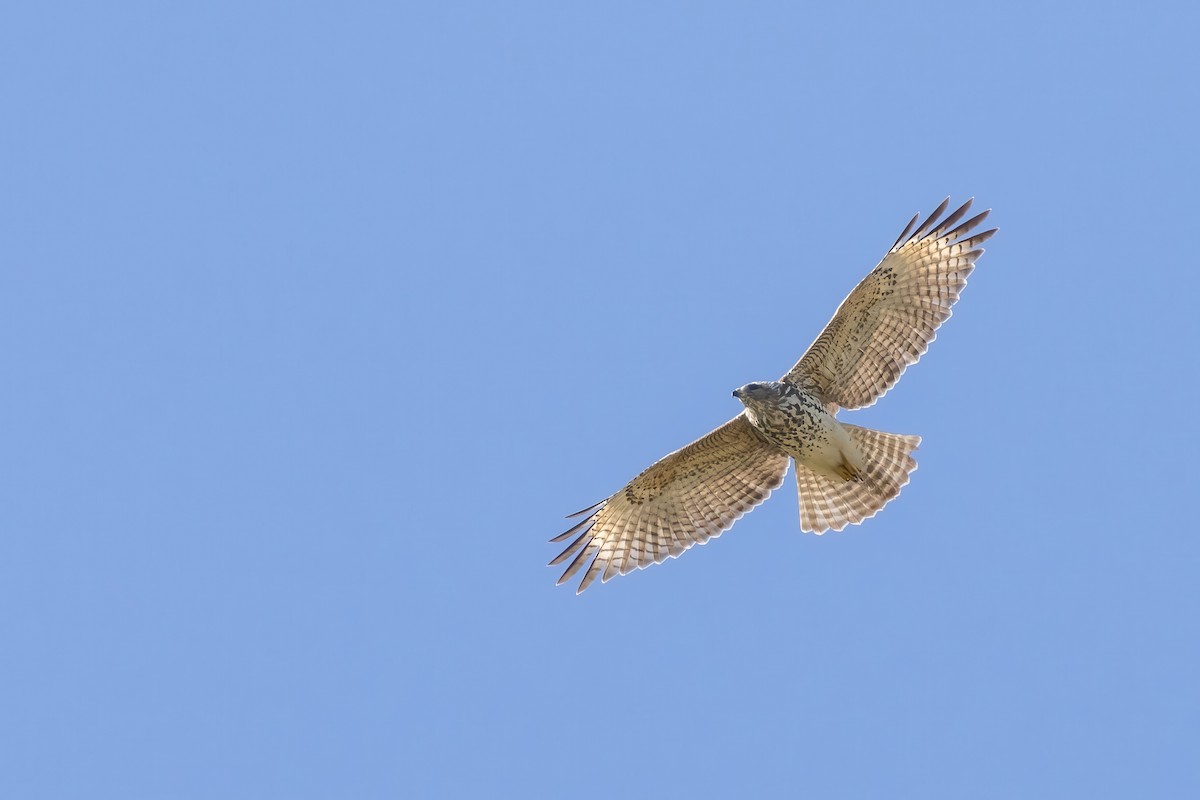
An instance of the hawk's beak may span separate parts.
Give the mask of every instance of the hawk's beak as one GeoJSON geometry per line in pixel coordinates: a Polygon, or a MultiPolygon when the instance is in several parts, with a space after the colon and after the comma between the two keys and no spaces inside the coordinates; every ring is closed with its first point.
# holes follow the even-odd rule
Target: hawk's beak
{"type": "Polygon", "coordinates": [[[740,389],[736,389],[732,391],[732,396],[736,398],[740,398],[741,394],[740,393],[740,389]]]}

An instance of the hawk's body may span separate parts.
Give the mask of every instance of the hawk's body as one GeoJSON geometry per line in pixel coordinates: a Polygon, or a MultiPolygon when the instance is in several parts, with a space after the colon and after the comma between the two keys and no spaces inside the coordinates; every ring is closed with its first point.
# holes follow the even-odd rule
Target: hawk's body
{"type": "Polygon", "coordinates": [[[699,440],[661,459],[608,499],[579,513],[585,520],[551,541],[561,541],[579,534],[550,565],[572,559],[558,583],[566,581],[592,559],[578,590],[582,593],[598,576],[603,580],[667,559],[720,534],[782,484],[790,460],[795,460],[802,530],[816,533],[840,529],[874,515],[907,483],[919,437],[885,433],[838,422],[835,416],[839,408],[852,409],[873,404],[925,352],[938,326],[947,318],[987,240],[996,229],[967,236],[988,214],[982,213],[954,228],[972,204],[968,202],[939,223],[949,199],[914,231],[915,216],[878,266],[853,290],[803,357],[780,381],[748,384],[733,393],[746,405],[743,413],[699,440]]]}
{"type": "Polygon", "coordinates": [[[746,406],[745,416],[755,430],[770,443],[804,466],[820,474],[835,478],[853,479],[859,476],[865,464],[845,429],[815,395],[790,383],[782,382],[751,384],[733,392],[746,406]]]}

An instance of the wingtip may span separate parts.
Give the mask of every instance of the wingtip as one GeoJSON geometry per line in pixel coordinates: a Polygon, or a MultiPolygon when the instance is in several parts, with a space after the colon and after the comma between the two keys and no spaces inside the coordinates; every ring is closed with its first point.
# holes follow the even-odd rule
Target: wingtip
{"type": "Polygon", "coordinates": [[[948,195],[938,206],[917,228],[912,235],[913,238],[920,239],[932,229],[936,225],[938,220],[949,205],[950,198],[948,195]]]}
{"type": "Polygon", "coordinates": [[[920,218],[920,214],[918,211],[910,220],[904,228],[888,252],[894,251],[906,241],[914,227],[920,218]]]}
{"type": "Polygon", "coordinates": [[[596,509],[607,502],[607,498],[606,500],[602,500],[594,504],[579,511],[567,515],[563,518],[568,519],[580,516],[596,509]]]}

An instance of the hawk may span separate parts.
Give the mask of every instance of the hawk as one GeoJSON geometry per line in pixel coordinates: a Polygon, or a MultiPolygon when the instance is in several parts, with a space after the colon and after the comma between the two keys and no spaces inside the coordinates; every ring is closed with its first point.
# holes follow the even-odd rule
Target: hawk
{"type": "Polygon", "coordinates": [[[657,461],[612,496],[571,516],[585,518],[551,542],[575,538],[549,565],[569,563],[557,583],[561,585],[587,566],[576,593],[581,593],[599,577],[602,581],[666,560],[721,534],[783,484],[789,463],[794,460],[802,531],[818,534],[859,523],[877,513],[908,483],[920,437],[878,431],[838,422],[836,412],[870,406],[894,385],[907,366],[916,362],[934,339],[936,329],[948,318],[985,243],[998,229],[971,234],[989,214],[986,210],[959,224],[972,205],[971,199],[943,219],[949,197],[921,224],[915,215],[879,264],[852,290],[805,354],[780,380],[750,383],[732,392],[745,407],[739,415],[703,437],[657,461]]]}

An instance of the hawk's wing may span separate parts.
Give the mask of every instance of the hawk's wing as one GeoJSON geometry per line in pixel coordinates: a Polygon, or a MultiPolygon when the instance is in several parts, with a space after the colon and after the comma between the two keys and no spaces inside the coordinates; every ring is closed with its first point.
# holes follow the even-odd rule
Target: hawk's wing
{"type": "Polygon", "coordinates": [[[914,217],[885,257],[844,300],[828,324],[799,361],[782,379],[811,389],[826,402],[848,409],[869,406],[893,386],[907,366],[917,361],[934,339],[936,328],[949,317],[976,259],[984,252],[979,245],[995,234],[996,228],[967,237],[987,216],[988,210],[951,229],[970,209],[971,199],[941,222],[936,222],[949,204],[949,197],[910,235],[918,217],[914,217]]]}
{"type": "Polygon", "coordinates": [[[701,544],[725,531],[744,514],[765,500],[783,481],[790,457],[767,442],[742,414],[694,442],[659,460],[611,497],[579,513],[589,515],[584,521],[550,541],[562,541],[579,532],[578,537],[549,564],[554,566],[574,557],[557,583],[562,585],[593,557],[576,593],[584,591],[598,576],[603,581],[681,554],[695,544],[701,544]]]}

